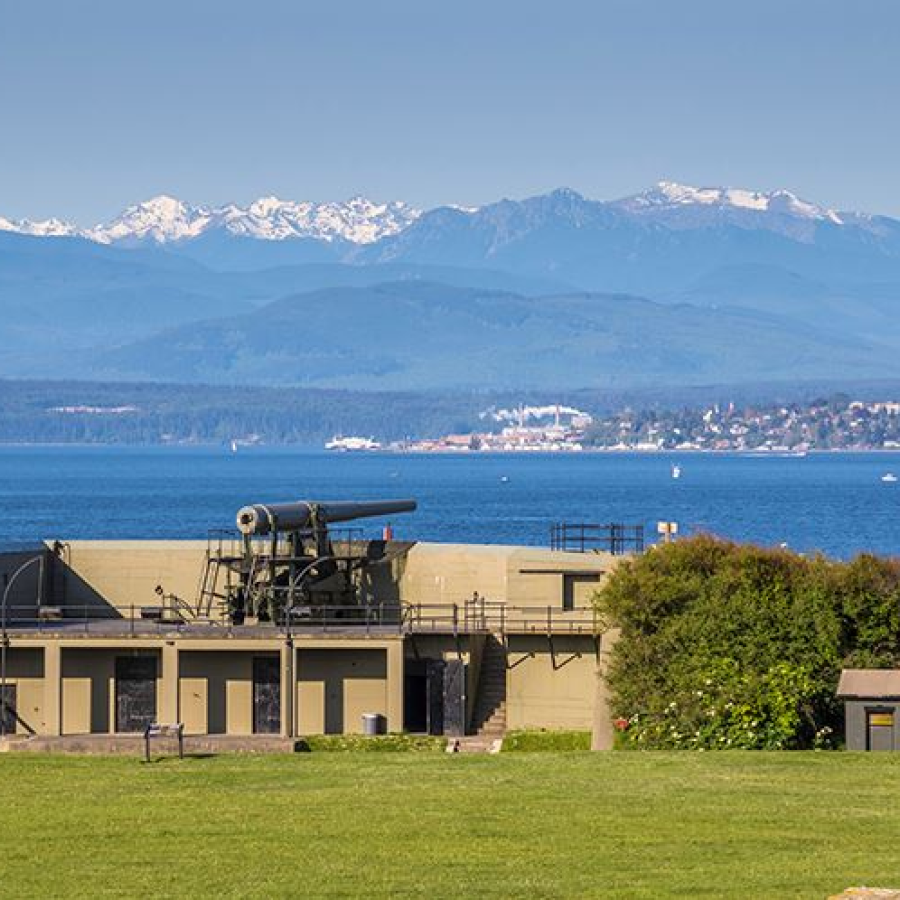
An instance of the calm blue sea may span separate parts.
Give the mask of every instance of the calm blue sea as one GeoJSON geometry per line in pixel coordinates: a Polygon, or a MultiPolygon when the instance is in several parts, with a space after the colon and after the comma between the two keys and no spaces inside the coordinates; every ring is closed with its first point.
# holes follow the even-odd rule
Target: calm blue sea
{"type": "MultiPolygon", "coordinates": [[[[232,454],[225,448],[1,447],[0,452],[0,546],[29,544],[44,538],[202,538],[210,528],[233,526],[236,509],[247,503],[299,499],[354,499],[412,497],[419,501],[418,513],[395,518],[396,536],[426,540],[547,545],[551,522],[566,521],[642,523],[654,532],[658,520],[677,520],[683,533],[703,530],[734,538],[848,556],[864,549],[900,555],[900,483],[882,483],[881,476],[890,470],[900,475],[900,454],[842,454],[789,458],[684,455],[458,456],[336,455],[269,448],[251,448],[232,454]],[[671,478],[671,465],[681,465],[681,479],[671,478]]],[[[368,533],[378,533],[379,522],[367,524],[368,533]]]]}

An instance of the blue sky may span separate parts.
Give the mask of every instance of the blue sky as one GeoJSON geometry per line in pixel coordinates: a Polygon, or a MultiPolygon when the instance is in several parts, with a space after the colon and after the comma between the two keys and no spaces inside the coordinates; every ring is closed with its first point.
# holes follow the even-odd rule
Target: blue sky
{"type": "Polygon", "coordinates": [[[86,224],[111,216],[128,203],[165,191],[196,203],[243,202],[267,193],[293,199],[342,199],[357,193],[429,206],[445,202],[478,204],[504,196],[519,197],[566,185],[597,198],[620,197],[662,179],[767,189],[783,186],[827,205],[900,215],[900,59],[900,4],[893,0],[679,0],[519,0],[515,2],[406,0],[245,0],[155,0],[145,3],[102,0],[8,0],[0,18],[0,215],[37,218],[55,214],[86,224]]]}

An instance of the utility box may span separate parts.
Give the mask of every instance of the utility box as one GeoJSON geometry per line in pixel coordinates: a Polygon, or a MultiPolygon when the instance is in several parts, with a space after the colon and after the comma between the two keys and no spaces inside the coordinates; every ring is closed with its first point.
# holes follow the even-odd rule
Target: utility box
{"type": "Polygon", "coordinates": [[[891,752],[900,752],[900,670],[846,669],[841,672],[837,695],[845,704],[845,731],[846,749],[850,751],[891,752]]]}

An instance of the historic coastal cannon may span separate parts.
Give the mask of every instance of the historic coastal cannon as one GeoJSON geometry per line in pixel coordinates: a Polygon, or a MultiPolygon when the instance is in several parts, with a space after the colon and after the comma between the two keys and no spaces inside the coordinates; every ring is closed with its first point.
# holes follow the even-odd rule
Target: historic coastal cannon
{"type": "Polygon", "coordinates": [[[392,557],[386,553],[387,540],[364,540],[360,528],[336,528],[332,526],[367,518],[388,516],[415,511],[417,503],[410,499],[377,501],[319,501],[309,500],[244,506],[235,516],[240,539],[231,544],[220,539],[208,550],[197,615],[210,616],[216,606],[236,624],[252,618],[260,622],[289,623],[296,618],[350,616],[370,599],[371,567],[390,563],[392,557]]]}
{"type": "Polygon", "coordinates": [[[409,499],[397,500],[373,501],[315,501],[301,500],[292,502],[272,504],[255,504],[243,507],[237,512],[237,526],[243,535],[266,535],[273,531],[280,532],[298,531],[366,518],[377,517],[415,511],[417,506],[416,501],[409,499]]]}

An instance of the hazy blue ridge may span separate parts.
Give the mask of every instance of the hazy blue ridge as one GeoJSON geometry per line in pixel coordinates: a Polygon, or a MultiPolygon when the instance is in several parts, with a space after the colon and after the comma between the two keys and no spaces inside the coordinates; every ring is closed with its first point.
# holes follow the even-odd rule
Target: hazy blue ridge
{"type": "Polygon", "coordinates": [[[288,297],[248,313],[181,326],[101,353],[71,353],[59,371],[77,377],[219,383],[301,384],[352,389],[473,389],[556,388],[651,384],[667,379],[689,384],[833,377],[870,378],[900,376],[900,359],[889,346],[780,316],[735,309],[704,309],[686,304],[665,304],[626,295],[582,293],[540,297],[419,282],[403,282],[355,288],[331,288],[288,297]]]}
{"type": "Polygon", "coordinates": [[[442,208],[426,212],[402,230],[365,244],[308,237],[269,241],[212,229],[192,239],[99,244],[82,238],[0,235],[0,376],[316,385],[360,389],[477,389],[629,387],[670,381],[680,385],[821,379],[891,378],[897,375],[900,352],[900,223],[885,217],[822,211],[783,193],[768,195],[766,211],[731,203],[672,202],[666,191],[694,190],[671,186],[621,201],[600,203],[565,189],[520,201],[505,200],[474,210],[442,208]]]}

